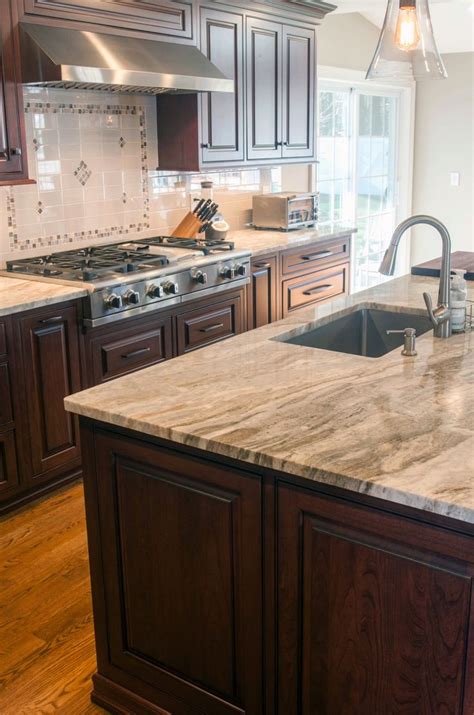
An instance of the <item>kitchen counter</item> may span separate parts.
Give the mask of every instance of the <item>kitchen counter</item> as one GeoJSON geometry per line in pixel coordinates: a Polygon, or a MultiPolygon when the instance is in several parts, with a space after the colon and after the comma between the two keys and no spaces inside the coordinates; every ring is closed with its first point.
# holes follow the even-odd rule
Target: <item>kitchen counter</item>
{"type": "Polygon", "coordinates": [[[316,228],[307,228],[288,232],[272,230],[266,230],[246,229],[234,231],[230,231],[227,238],[234,243],[237,250],[249,250],[253,257],[305,245],[339,238],[354,233],[357,229],[345,223],[338,222],[316,228]]]}
{"type": "Polygon", "coordinates": [[[425,315],[422,293],[427,289],[436,301],[438,280],[407,275],[364,292],[301,311],[285,319],[208,348],[68,397],[65,409],[90,418],[298,476],[464,521],[474,524],[474,430],[472,390],[474,379],[474,333],[457,335],[447,340],[434,338],[431,331],[417,339],[418,357],[403,358],[398,349],[380,358],[373,359],[283,343],[280,337],[304,331],[306,325],[326,319],[332,314],[363,304],[367,307],[384,306],[425,315]]]}
{"type": "Polygon", "coordinates": [[[22,279],[5,276],[0,276],[0,317],[44,306],[81,298],[87,295],[87,290],[82,287],[60,285],[36,280],[22,279]]]}

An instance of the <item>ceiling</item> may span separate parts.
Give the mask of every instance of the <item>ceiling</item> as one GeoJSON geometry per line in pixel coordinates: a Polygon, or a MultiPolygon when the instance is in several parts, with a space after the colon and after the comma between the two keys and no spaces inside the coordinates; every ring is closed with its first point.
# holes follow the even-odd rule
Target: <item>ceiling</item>
{"type": "MultiPolygon", "coordinates": [[[[429,5],[437,45],[441,53],[466,52],[474,52],[474,0],[430,0],[429,5]]],[[[333,1],[338,4],[336,14],[358,12],[378,27],[382,26],[387,4],[386,0],[338,0],[333,1]]]]}

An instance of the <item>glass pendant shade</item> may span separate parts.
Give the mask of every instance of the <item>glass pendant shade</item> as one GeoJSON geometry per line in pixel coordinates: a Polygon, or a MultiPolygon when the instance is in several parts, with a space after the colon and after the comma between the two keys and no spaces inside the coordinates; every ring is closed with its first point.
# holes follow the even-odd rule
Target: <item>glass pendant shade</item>
{"type": "Polygon", "coordinates": [[[445,79],[448,75],[436,45],[427,0],[389,0],[383,26],[375,54],[366,76],[368,80],[388,79],[445,79]]]}

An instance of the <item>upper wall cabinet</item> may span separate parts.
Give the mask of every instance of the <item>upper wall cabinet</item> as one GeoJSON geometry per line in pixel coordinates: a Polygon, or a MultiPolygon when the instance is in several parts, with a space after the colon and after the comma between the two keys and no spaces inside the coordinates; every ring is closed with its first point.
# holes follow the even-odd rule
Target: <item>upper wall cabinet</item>
{"type": "Polygon", "coordinates": [[[315,30],[285,25],[250,17],[247,20],[247,110],[248,144],[247,155],[249,160],[292,159],[301,158],[310,161],[314,156],[315,116],[314,112],[315,90],[315,30]]]}
{"type": "Polygon", "coordinates": [[[206,93],[201,98],[201,135],[202,163],[207,164],[211,162],[232,162],[244,160],[244,108],[243,85],[243,33],[244,21],[242,15],[205,8],[201,8],[201,50],[224,75],[235,82],[235,94],[217,93],[206,93]]]}
{"type": "Polygon", "coordinates": [[[17,26],[16,5],[15,0],[1,0],[0,5],[0,185],[26,182],[27,178],[26,143],[25,137],[22,92],[19,76],[20,66],[17,26]]]}
{"type": "Polygon", "coordinates": [[[165,35],[188,40],[193,40],[193,0],[148,0],[137,2],[137,0],[74,0],[23,0],[25,15],[48,19],[53,22],[57,21],[64,26],[65,21],[92,25],[98,32],[108,28],[125,31],[129,34],[133,32],[145,33],[149,35],[165,35]]]}

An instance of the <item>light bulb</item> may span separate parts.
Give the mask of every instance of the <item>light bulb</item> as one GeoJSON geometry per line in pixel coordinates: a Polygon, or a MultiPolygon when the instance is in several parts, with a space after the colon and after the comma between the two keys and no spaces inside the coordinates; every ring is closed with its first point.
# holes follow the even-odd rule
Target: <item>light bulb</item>
{"type": "Polygon", "coordinates": [[[403,4],[400,4],[395,33],[395,45],[401,50],[407,52],[416,49],[420,41],[420,32],[416,9],[415,5],[410,5],[402,0],[403,4]]]}

